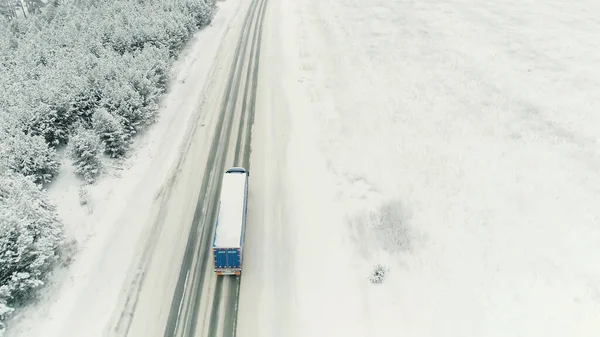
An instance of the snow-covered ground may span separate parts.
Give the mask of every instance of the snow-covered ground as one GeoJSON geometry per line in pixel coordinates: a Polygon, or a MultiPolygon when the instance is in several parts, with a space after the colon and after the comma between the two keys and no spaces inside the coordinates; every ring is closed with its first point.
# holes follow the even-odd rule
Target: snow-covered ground
{"type": "Polygon", "coordinates": [[[593,1],[448,1],[270,0],[263,48],[250,180],[250,203],[238,322],[238,337],[299,336],[596,336],[600,335],[600,68],[600,3],[593,1]],[[369,284],[368,278],[375,263],[383,263],[390,269],[382,285],[369,284]]]}
{"type": "Polygon", "coordinates": [[[152,206],[175,168],[180,157],[190,125],[197,123],[206,113],[199,109],[204,98],[201,94],[212,69],[224,36],[240,4],[235,1],[219,1],[219,10],[210,26],[197,33],[174,66],[174,77],[170,91],[162,101],[159,121],[145,134],[137,138],[133,155],[121,163],[115,165],[94,185],[87,188],[88,204],[82,207],[80,203],[79,184],[68,162],[65,162],[58,178],[49,189],[49,195],[57,205],[59,214],[65,224],[68,234],[78,240],[78,252],[71,266],[57,272],[54,284],[46,288],[41,303],[23,311],[11,321],[7,333],[7,337],[64,337],[67,332],[69,336],[101,336],[118,304],[120,292],[135,254],[138,242],[145,237],[144,233],[152,222],[147,220],[153,213],[152,206]]]}

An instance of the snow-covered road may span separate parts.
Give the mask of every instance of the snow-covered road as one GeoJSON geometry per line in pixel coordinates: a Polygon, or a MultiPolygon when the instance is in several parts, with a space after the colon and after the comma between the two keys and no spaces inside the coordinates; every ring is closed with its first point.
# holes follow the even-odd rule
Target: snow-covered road
{"type": "Polygon", "coordinates": [[[125,300],[123,310],[117,309],[119,316],[109,333],[116,336],[179,336],[183,337],[202,336],[234,336],[239,288],[239,277],[217,277],[213,270],[211,243],[214,234],[222,174],[228,167],[241,166],[253,171],[249,164],[252,123],[254,119],[254,101],[260,55],[260,36],[267,0],[256,0],[239,6],[238,18],[234,18],[231,34],[221,47],[221,52],[217,57],[204,96],[203,108],[210,112],[202,129],[198,123],[190,134],[187,148],[174,175],[173,182],[164,189],[162,200],[158,204],[154,227],[162,231],[142,244],[143,254],[139,264],[133,269],[135,282],[125,282],[126,295],[120,297],[125,300]],[[178,255],[165,256],[164,252],[176,248],[182,249],[178,255]],[[191,224],[191,229],[185,230],[184,224],[191,224]],[[158,297],[156,293],[164,293],[164,297],[158,297]],[[186,237],[185,246],[180,240],[186,237]],[[163,233],[172,233],[171,237],[163,233]]]}
{"type": "Polygon", "coordinates": [[[600,30],[599,7],[597,1],[439,1],[279,0],[270,2],[263,50],[252,160],[251,193],[244,267],[240,297],[237,337],[394,336],[594,336],[600,335],[600,118],[600,30]],[[390,269],[382,285],[371,284],[367,279],[375,263],[383,263],[390,269]]]}

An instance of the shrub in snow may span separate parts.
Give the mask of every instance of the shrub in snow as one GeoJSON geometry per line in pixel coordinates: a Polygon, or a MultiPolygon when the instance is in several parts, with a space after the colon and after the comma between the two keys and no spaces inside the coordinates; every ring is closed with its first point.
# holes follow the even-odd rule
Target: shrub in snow
{"type": "Polygon", "coordinates": [[[374,232],[377,238],[382,245],[382,248],[391,253],[406,251],[410,250],[412,234],[411,229],[408,224],[408,217],[402,204],[397,201],[390,201],[380,206],[376,211],[369,213],[369,226],[374,232]]]}
{"type": "Polygon", "coordinates": [[[59,220],[55,208],[48,200],[39,186],[34,183],[32,178],[8,171],[0,176],[0,316],[6,316],[16,307],[23,305],[35,297],[36,292],[45,282],[59,258],[62,245],[64,241],[63,226],[59,220]]]}
{"type": "Polygon", "coordinates": [[[37,136],[26,135],[19,131],[13,131],[6,132],[0,139],[0,159],[7,169],[20,173],[24,175],[33,177],[35,182],[39,184],[48,183],[58,172],[60,165],[57,159],[56,151],[48,146],[43,137],[37,136]]]}
{"type": "Polygon", "coordinates": [[[111,114],[104,108],[100,108],[93,114],[92,122],[94,130],[104,145],[104,152],[114,158],[123,156],[126,152],[129,146],[123,125],[121,122],[122,118],[119,116],[115,116],[111,114]]]}
{"type": "Polygon", "coordinates": [[[87,205],[89,201],[90,197],[90,196],[85,186],[79,186],[79,204],[82,206],[87,205]]]}
{"type": "Polygon", "coordinates": [[[386,275],[387,271],[388,271],[386,267],[380,264],[376,264],[378,265],[375,265],[371,275],[369,279],[371,283],[378,284],[382,283],[386,275]]]}
{"type": "Polygon", "coordinates": [[[93,209],[93,206],[91,197],[86,187],[86,186],[80,186],[79,189],[79,194],[78,192],[79,198],[79,202],[81,206],[84,206],[88,213],[88,214],[92,213],[93,209]]]}
{"type": "Polygon", "coordinates": [[[77,132],[69,142],[68,148],[68,152],[71,158],[73,159],[75,168],[75,173],[84,179],[87,183],[93,183],[100,174],[102,168],[102,164],[99,157],[102,151],[102,147],[100,139],[92,130],[88,130],[80,127],[77,132]]]}
{"type": "Polygon", "coordinates": [[[74,259],[75,256],[78,249],[77,242],[74,238],[64,242],[61,249],[61,253],[59,259],[59,264],[64,267],[66,267],[70,265],[74,259]]]}

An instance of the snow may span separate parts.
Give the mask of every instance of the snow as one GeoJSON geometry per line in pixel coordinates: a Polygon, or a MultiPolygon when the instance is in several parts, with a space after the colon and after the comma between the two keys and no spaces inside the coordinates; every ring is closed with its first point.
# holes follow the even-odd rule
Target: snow
{"type": "Polygon", "coordinates": [[[223,181],[221,189],[218,222],[216,229],[215,239],[213,245],[214,247],[225,248],[239,247],[241,243],[241,239],[245,204],[247,175],[244,173],[226,173],[223,177],[223,181]]]}
{"type": "Polygon", "coordinates": [[[136,258],[138,242],[143,239],[151,221],[147,221],[154,213],[153,208],[155,199],[161,194],[180,159],[189,129],[197,123],[208,123],[203,112],[199,108],[204,98],[200,93],[208,84],[206,80],[210,74],[225,33],[230,27],[231,21],[239,6],[236,1],[220,1],[218,11],[211,25],[196,34],[174,67],[174,78],[169,91],[163,99],[158,120],[147,133],[137,138],[132,156],[123,161],[106,161],[109,170],[93,185],[87,186],[88,205],[80,205],[80,187],[71,164],[67,161],[62,165],[60,174],[47,191],[57,208],[69,236],[78,240],[78,253],[70,267],[57,272],[55,283],[47,288],[39,305],[24,310],[11,321],[7,333],[8,337],[35,337],[102,336],[115,308],[130,265],[136,258]]]}
{"type": "Polygon", "coordinates": [[[516,1],[354,1],[283,0],[269,2],[253,140],[248,221],[237,333],[238,337],[271,336],[532,336],[597,336],[600,332],[600,147],[598,101],[600,94],[600,51],[597,42],[600,38],[597,2],[556,0],[544,2],[516,1]],[[381,285],[368,282],[376,264],[383,264],[388,270],[381,285]]]}

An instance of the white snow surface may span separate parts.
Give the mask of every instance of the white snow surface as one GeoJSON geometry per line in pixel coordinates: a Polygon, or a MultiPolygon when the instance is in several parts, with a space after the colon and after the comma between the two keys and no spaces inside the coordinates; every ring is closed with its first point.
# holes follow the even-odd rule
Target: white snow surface
{"type": "Polygon", "coordinates": [[[135,253],[135,248],[147,225],[151,224],[147,219],[152,212],[153,201],[163,188],[181,153],[187,126],[194,116],[203,112],[198,109],[204,99],[200,94],[212,69],[222,39],[238,6],[237,1],[219,1],[219,9],[211,25],[198,32],[176,62],[173,69],[174,78],[169,91],[163,99],[158,122],[148,131],[136,139],[135,149],[130,157],[122,162],[106,161],[111,166],[96,184],[86,187],[88,194],[88,205],[80,206],[79,183],[68,161],[63,164],[60,174],[48,191],[66,227],[67,234],[78,241],[78,251],[70,267],[57,272],[54,283],[45,289],[42,301],[36,305],[24,310],[11,321],[6,333],[7,337],[27,337],[102,336],[117,304],[122,286],[135,253]]]}
{"type": "Polygon", "coordinates": [[[223,177],[222,187],[221,188],[218,221],[214,243],[214,247],[227,248],[231,248],[240,247],[241,241],[244,210],[244,205],[246,194],[246,183],[247,175],[244,173],[226,173],[223,177]]]}
{"type": "Polygon", "coordinates": [[[446,1],[270,0],[261,57],[261,73],[253,138],[248,219],[237,331],[237,337],[400,336],[600,336],[600,113],[600,17],[599,1],[488,1],[456,0],[446,1]],[[389,268],[383,283],[374,285],[367,280],[378,262],[389,268]]]}

